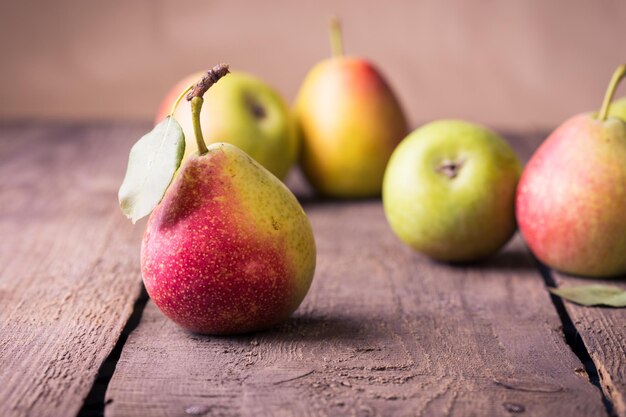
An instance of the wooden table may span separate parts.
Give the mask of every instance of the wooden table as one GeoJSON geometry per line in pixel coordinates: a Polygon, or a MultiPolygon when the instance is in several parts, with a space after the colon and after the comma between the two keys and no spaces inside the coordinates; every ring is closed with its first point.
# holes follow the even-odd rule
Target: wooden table
{"type": "MultiPolygon", "coordinates": [[[[132,226],[118,210],[116,196],[131,143],[149,128],[147,124],[62,124],[25,122],[0,124],[0,416],[302,416],[610,416],[626,416],[626,309],[584,308],[551,297],[546,287],[579,284],[587,281],[557,274],[535,263],[518,236],[499,255],[476,265],[452,266],[429,261],[401,244],[387,226],[379,200],[348,202],[319,201],[309,195],[296,175],[288,183],[297,191],[312,222],[318,247],[317,272],[309,295],[290,321],[268,332],[235,337],[207,337],[187,333],[162,316],[143,291],[139,269],[139,245],[145,222],[132,226]]],[[[506,135],[522,158],[526,160],[545,135],[543,134],[506,135]]]]}

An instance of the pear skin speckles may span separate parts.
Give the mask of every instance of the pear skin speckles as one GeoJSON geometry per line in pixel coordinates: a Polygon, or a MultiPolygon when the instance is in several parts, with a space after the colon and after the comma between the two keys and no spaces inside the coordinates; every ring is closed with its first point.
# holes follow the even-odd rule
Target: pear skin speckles
{"type": "Polygon", "coordinates": [[[159,205],[150,217],[142,245],[142,273],[148,293],[164,314],[180,325],[195,332],[214,334],[242,333],[266,328],[285,319],[297,308],[309,288],[315,265],[315,246],[309,222],[295,198],[279,181],[241,151],[229,145],[211,145],[209,154],[189,159],[159,205]]]}
{"type": "Polygon", "coordinates": [[[516,212],[520,230],[527,244],[537,258],[552,268],[571,274],[595,277],[609,277],[623,275],[626,271],[626,191],[626,124],[617,119],[597,120],[589,114],[580,114],[569,119],[551,133],[534,154],[527,164],[517,189],[516,212]]]}

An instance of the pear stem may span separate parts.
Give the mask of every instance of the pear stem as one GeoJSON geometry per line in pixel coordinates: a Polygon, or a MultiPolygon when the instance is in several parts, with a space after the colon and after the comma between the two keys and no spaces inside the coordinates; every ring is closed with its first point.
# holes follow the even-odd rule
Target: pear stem
{"type": "Polygon", "coordinates": [[[194,86],[194,84],[191,84],[179,95],[172,106],[170,111],[169,116],[173,116],[174,113],[177,107],[182,100],[186,95],[194,86]]]}
{"type": "Polygon", "coordinates": [[[228,64],[218,64],[211,69],[206,72],[202,78],[192,89],[187,95],[187,100],[190,101],[195,97],[202,97],[207,90],[221,78],[229,73],[229,68],[228,64]]]}
{"type": "Polygon", "coordinates": [[[196,96],[192,98],[191,102],[192,120],[194,132],[195,137],[199,154],[202,155],[207,153],[208,149],[204,140],[202,133],[200,119],[200,114],[203,103],[203,98],[196,96]]]}
{"type": "Polygon", "coordinates": [[[329,33],[332,53],[333,57],[340,57],[344,56],[344,49],[342,33],[340,20],[336,17],[332,17],[330,21],[329,28],[329,33]]]}
{"type": "Polygon", "coordinates": [[[626,76],[626,64],[621,64],[615,71],[609,84],[605,94],[601,109],[597,118],[601,121],[607,120],[610,104],[618,85],[624,76],[626,76]]]}
{"type": "Polygon", "coordinates": [[[200,114],[203,103],[203,96],[211,86],[215,84],[220,79],[229,73],[229,66],[226,64],[218,64],[208,71],[202,78],[202,79],[185,92],[187,93],[186,99],[191,102],[192,120],[193,128],[199,154],[202,155],[207,153],[208,149],[204,140],[201,127],[200,114]]]}

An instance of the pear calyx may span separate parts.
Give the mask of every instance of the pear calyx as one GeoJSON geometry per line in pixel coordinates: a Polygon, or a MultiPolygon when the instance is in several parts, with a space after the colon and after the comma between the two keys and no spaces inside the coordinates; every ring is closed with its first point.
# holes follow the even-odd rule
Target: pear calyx
{"type": "Polygon", "coordinates": [[[445,159],[447,160],[442,161],[440,165],[436,169],[436,171],[445,175],[450,179],[456,178],[465,161],[461,160],[454,161],[445,159]]]}

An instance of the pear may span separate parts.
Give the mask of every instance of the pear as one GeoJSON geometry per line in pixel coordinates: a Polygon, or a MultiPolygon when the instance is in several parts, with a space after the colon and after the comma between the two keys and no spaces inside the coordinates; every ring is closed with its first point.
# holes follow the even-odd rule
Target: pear
{"type": "Polygon", "coordinates": [[[284,320],[298,307],[308,290],[314,273],[316,253],[314,238],[308,219],[295,197],[282,182],[237,147],[224,143],[208,145],[206,153],[189,157],[149,218],[141,249],[141,269],[145,286],[152,300],[165,315],[181,326],[194,332],[209,334],[225,334],[242,333],[264,329],[284,320]]]}
{"type": "MultiPolygon", "coordinates": [[[[262,80],[250,74],[235,71],[211,87],[210,94],[206,95],[200,115],[203,135],[209,142],[228,142],[240,148],[280,179],[284,179],[289,170],[297,159],[299,144],[291,111],[287,104],[276,90],[262,80]]],[[[180,122],[186,138],[185,159],[197,150],[191,118],[191,106],[187,103],[180,103],[173,114],[180,122]]],[[[173,87],[163,100],[157,113],[156,121],[160,121],[166,116],[181,90],[203,75],[196,73],[185,78],[173,87]]]]}
{"type": "Polygon", "coordinates": [[[626,97],[623,97],[617,100],[616,100],[611,103],[609,111],[609,116],[616,117],[626,121],[626,97]]]}
{"type": "Polygon", "coordinates": [[[521,172],[521,166],[513,150],[501,136],[482,126],[459,120],[439,120],[427,124],[414,131],[396,148],[387,167],[383,188],[383,203],[385,214],[394,233],[404,242],[415,250],[440,261],[457,262],[475,261],[494,254],[509,240],[516,230],[514,207],[516,186],[521,172]]]}
{"type": "Polygon", "coordinates": [[[600,112],[577,115],[566,121],[549,136],[530,159],[521,177],[517,192],[516,213],[520,230],[529,248],[542,262],[555,269],[568,273],[592,277],[607,277],[626,274],[626,122],[618,118],[609,117],[611,100],[618,83],[626,73],[626,66],[622,65],[616,71],[610,83],[600,112]]]}
{"type": "Polygon", "coordinates": [[[378,69],[370,62],[361,58],[343,56],[338,24],[335,20],[331,27],[335,56],[319,63],[308,73],[300,89],[294,109],[298,131],[302,141],[300,164],[308,180],[319,193],[327,196],[344,198],[376,196],[380,194],[386,165],[395,147],[408,133],[407,122],[401,107],[392,90],[378,69]]]}
{"type": "Polygon", "coordinates": [[[207,147],[203,137],[200,115],[206,91],[230,72],[227,64],[219,64],[206,72],[198,82],[187,87],[174,102],[170,112],[152,131],[141,137],[131,150],[126,174],[118,195],[121,211],[134,222],[150,213],[141,247],[141,271],[146,289],[155,304],[167,317],[190,331],[207,334],[226,334],[243,333],[265,329],[288,318],[303,300],[310,286],[315,271],[316,249],[311,226],[305,213],[295,197],[282,182],[243,151],[229,143],[214,143],[207,147]],[[197,152],[193,153],[182,163],[186,139],[181,126],[173,115],[184,96],[190,103],[192,128],[197,152]]]}

